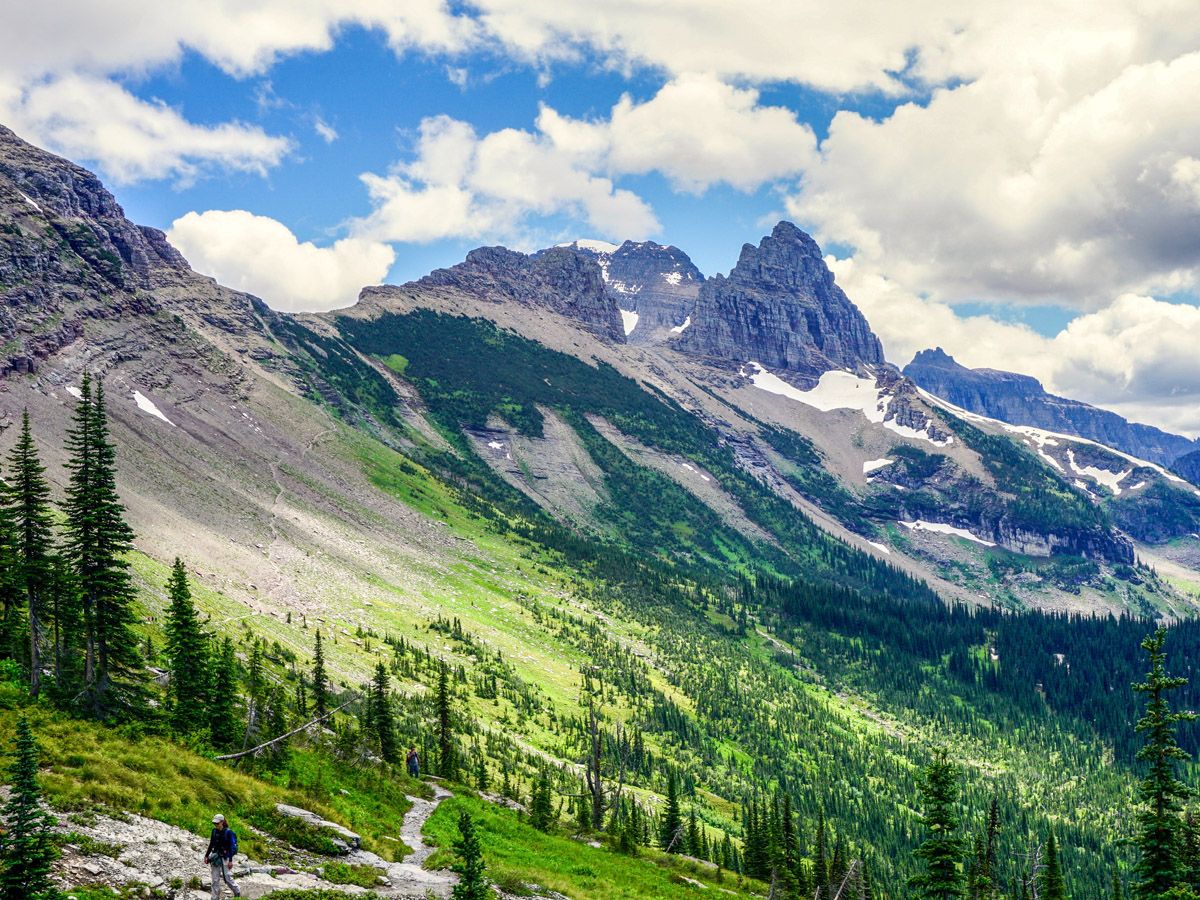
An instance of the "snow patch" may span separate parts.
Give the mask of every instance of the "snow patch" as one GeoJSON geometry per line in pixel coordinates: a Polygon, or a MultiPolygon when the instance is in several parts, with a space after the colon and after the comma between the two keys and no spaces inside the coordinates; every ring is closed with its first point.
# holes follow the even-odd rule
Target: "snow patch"
{"type": "Polygon", "coordinates": [[[886,555],[891,555],[891,549],[880,543],[868,540],[867,541],[868,544],[886,555]]]}
{"type": "Polygon", "coordinates": [[[670,331],[677,334],[681,333],[691,326],[692,322],[691,316],[689,314],[682,324],[671,328],[670,331]]]}
{"type": "Polygon", "coordinates": [[[630,311],[622,309],[620,311],[625,336],[629,336],[633,332],[636,327],[640,317],[636,311],[630,311]]]}
{"type": "Polygon", "coordinates": [[[24,201],[31,207],[37,211],[42,213],[42,209],[39,204],[23,192],[19,192],[24,201]]]}
{"type": "Polygon", "coordinates": [[[882,468],[892,464],[895,460],[888,458],[880,458],[882,459],[871,460],[863,462],[862,467],[863,474],[868,474],[882,468]]]}
{"type": "Polygon", "coordinates": [[[798,401],[822,411],[841,409],[859,410],[872,423],[879,424],[904,437],[927,441],[937,446],[946,446],[954,441],[952,435],[940,440],[934,438],[930,430],[931,422],[923,429],[916,429],[885,418],[892,398],[877,387],[874,379],[860,377],[849,371],[833,370],[823,373],[815,387],[807,391],[800,390],[765,369],[760,363],[751,361],[747,364],[755,370],[748,375],[743,366],[738,373],[750,379],[755,387],[798,401]]]}
{"type": "Polygon", "coordinates": [[[618,293],[630,295],[635,295],[641,292],[642,286],[639,284],[630,285],[625,282],[620,280],[612,281],[608,281],[607,272],[607,267],[604,267],[604,276],[611,289],[618,293]]]}
{"type": "Polygon", "coordinates": [[[68,385],[64,389],[68,394],[77,399],[82,399],[82,392],[80,388],[74,385],[68,385]]]}
{"type": "Polygon", "coordinates": [[[154,402],[137,390],[133,390],[132,395],[138,408],[142,411],[162,420],[173,427],[176,427],[174,422],[164,415],[154,402]]]}
{"type": "Polygon", "coordinates": [[[1086,466],[1080,467],[1076,462],[1073,449],[1067,449],[1067,456],[1070,467],[1076,474],[1083,475],[1109,488],[1116,497],[1123,493],[1119,483],[1130,475],[1134,469],[1130,468],[1118,473],[1092,466],[1086,466]]]}
{"type": "Polygon", "coordinates": [[[488,442],[487,445],[490,449],[501,450],[505,448],[505,444],[501,442],[493,440],[488,442]]]}
{"type": "Polygon", "coordinates": [[[995,543],[982,538],[965,529],[942,523],[931,523],[920,519],[913,521],[899,521],[900,525],[914,531],[926,531],[950,535],[962,538],[985,546],[994,547],[995,543]]]}
{"type": "Polygon", "coordinates": [[[710,482],[711,478],[707,475],[697,470],[693,465],[686,463],[681,463],[681,467],[686,470],[698,474],[703,481],[710,482]]]}
{"type": "Polygon", "coordinates": [[[577,239],[577,240],[558,244],[559,247],[570,247],[590,251],[599,254],[610,254],[615,252],[619,249],[619,245],[596,239],[577,239]]]}
{"type": "Polygon", "coordinates": [[[671,272],[669,273],[664,273],[662,277],[665,282],[673,286],[678,286],[682,279],[682,273],[678,272],[671,272]]]}

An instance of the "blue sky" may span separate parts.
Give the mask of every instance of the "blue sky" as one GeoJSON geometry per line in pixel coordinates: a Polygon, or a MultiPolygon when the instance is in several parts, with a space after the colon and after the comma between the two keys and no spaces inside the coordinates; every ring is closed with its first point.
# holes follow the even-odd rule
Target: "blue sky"
{"type": "Polygon", "coordinates": [[[577,237],[654,239],[682,247],[706,274],[728,271],[745,241],[756,241],[779,217],[794,220],[822,242],[836,276],[901,365],[923,347],[940,344],[967,364],[1028,371],[1054,389],[1168,427],[1200,433],[1200,297],[1200,122],[1191,99],[1200,93],[1200,7],[1186,0],[1165,0],[1150,11],[1126,0],[1097,0],[1083,11],[1029,0],[919,0],[892,8],[861,0],[831,6],[811,0],[621,0],[600,6],[564,0],[340,0],[146,3],[51,0],[10,15],[0,39],[0,120],[28,139],[97,169],[135,220],[163,228],[196,268],[287,311],[347,306],[367,282],[406,280],[460,260],[471,247],[500,242],[523,250],[577,237]]]}

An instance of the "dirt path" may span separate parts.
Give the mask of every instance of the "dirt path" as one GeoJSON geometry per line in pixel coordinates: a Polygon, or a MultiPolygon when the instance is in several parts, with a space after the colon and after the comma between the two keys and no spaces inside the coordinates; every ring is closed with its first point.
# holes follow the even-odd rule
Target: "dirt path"
{"type": "Polygon", "coordinates": [[[423,864],[437,849],[425,843],[422,832],[427,821],[440,804],[453,794],[435,783],[433,800],[409,796],[412,806],[405,816],[399,836],[413,851],[400,863],[386,863],[373,854],[353,853],[351,861],[372,864],[384,869],[390,886],[379,891],[383,896],[416,897],[449,897],[458,876],[448,871],[431,871],[423,868],[423,864]]]}

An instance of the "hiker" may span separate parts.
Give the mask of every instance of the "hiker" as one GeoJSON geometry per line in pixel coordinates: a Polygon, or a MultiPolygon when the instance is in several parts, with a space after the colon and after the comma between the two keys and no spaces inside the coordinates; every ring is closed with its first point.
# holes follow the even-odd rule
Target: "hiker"
{"type": "Polygon", "coordinates": [[[231,874],[233,860],[238,851],[238,843],[236,834],[229,826],[225,816],[218,814],[212,818],[213,827],[204,860],[211,867],[211,900],[220,900],[222,892],[222,882],[228,884],[235,898],[240,897],[240,891],[231,874]]]}
{"type": "Polygon", "coordinates": [[[420,767],[419,756],[415,746],[409,748],[406,758],[407,770],[409,775],[414,778],[420,778],[420,767]]]}

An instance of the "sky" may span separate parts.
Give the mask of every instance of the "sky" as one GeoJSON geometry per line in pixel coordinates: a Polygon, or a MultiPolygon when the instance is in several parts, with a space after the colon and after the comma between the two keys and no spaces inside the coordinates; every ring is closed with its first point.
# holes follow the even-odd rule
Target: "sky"
{"type": "Polygon", "coordinates": [[[920,349],[939,345],[965,364],[1032,373],[1053,390],[1171,430],[1200,435],[1200,6],[1195,0],[842,0],[607,0],[172,0],[45,0],[8,13],[0,40],[0,120],[25,138],[97,170],[135,221],[162,228],[195,268],[284,310],[319,310],[352,304],[362,285],[413,279],[486,243],[528,250],[575,238],[650,239],[683,247],[705,274],[729,271],[744,242],[755,242],[783,217],[817,237],[838,280],[880,335],[890,360],[902,366],[920,349]]]}

